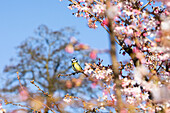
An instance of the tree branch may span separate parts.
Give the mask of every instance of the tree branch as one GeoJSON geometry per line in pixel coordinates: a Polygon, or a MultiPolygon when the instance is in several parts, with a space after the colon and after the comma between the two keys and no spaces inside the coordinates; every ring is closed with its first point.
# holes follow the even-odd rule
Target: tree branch
{"type": "MultiPolygon", "coordinates": [[[[118,69],[119,67],[116,56],[116,41],[114,32],[113,19],[108,17],[110,16],[108,15],[107,15],[109,22],[108,29],[109,27],[109,32],[110,36],[109,37],[111,46],[110,44],[110,52],[112,63],[112,65],[113,75],[114,73],[113,77],[112,77],[115,82],[116,86],[115,93],[116,91],[117,100],[117,104],[118,112],[120,112],[123,107],[123,105],[121,97],[121,90],[120,92],[121,87],[121,83],[119,79],[119,71],[118,69]]],[[[110,0],[108,0],[106,2],[107,6],[107,10],[110,6],[110,0]]]]}

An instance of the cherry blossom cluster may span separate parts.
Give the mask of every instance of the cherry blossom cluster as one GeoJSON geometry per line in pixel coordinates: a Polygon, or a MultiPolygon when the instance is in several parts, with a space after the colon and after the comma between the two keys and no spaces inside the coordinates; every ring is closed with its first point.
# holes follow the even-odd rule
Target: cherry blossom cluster
{"type": "MultiPolygon", "coordinates": [[[[134,68],[132,61],[130,64],[128,63],[124,65],[121,63],[119,64],[123,67],[120,67],[120,70],[125,70],[127,73],[127,75],[123,74],[125,73],[120,73],[120,77],[119,78],[121,82],[122,89],[121,90],[122,93],[125,97],[125,102],[136,107],[137,108],[141,109],[143,111],[155,112],[155,107],[150,103],[148,102],[152,101],[156,102],[160,102],[164,101],[165,104],[159,104],[157,111],[161,110],[160,106],[164,108],[165,108],[169,107],[168,100],[168,95],[165,95],[167,90],[169,90],[168,87],[166,87],[159,82],[158,83],[157,85],[151,81],[145,80],[146,75],[150,75],[152,74],[146,66],[142,65],[140,67],[134,68]],[[131,72],[132,70],[133,72],[133,73],[131,72]]],[[[100,60],[98,64],[94,64],[86,63],[85,65],[84,73],[90,75],[92,78],[100,80],[105,80],[106,83],[110,84],[110,81],[113,75],[113,73],[111,69],[111,66],[103,66],[101,61],[100,60]]],[[[106,101],[108,106],[114,106],[117,101],[117,99],[114,92],[115,90],[115,84],[112,86],[103,84],[104,89],[101,97],[98,97],[97,101],[100,102],[106,101]]],[[[62,100],[68,103],[72,101],[72,99],[67,97],[66,99],[66,97],[62,100]]],[[[101,109],[105,109],[104,104],[101,109]]]]}
{"type": "Polygon", "coordinates": [[[97,54],[103,53],[107,53],[109,51],[106,49],[102,50],[92,49],[89,45],[82,43],[81,43],[74,37],[70,37],[70,42],[66,45],[65,50],[66,52],[71,54],[75,52],[76,51],[88,51],[89,53],[89,57],[92,59],[96,59],[97,58],[97,54]]]}
{"type": "MultiPolygon", "coordinates": [[[[73,14],[77,17],[83,17],[88,20],[88,24],[90,28],[96,28],[97,21],[109,33],[109,20],[112,20],[113,27],[113,31],[118,43],[121,47],[122,55],[128,54],[132,58],[126,63],[120,62],[120,66],[119,68],[121,85],[122,85],[121,91],[124,96],[125,102],[136,107],[136,108],[140,108],[144,111],[155,112],[160,111],[163,109],[169,109],[170,100],[169,96],[170,92],[165,92],[170,89],[169,83],[170,81],[170,60],[169,62],[170,56],[170,17],[170,1],[166,0],[146,0],[147,3],[145,3],[140,0],[111,0],[108,8],[107,0],[68,0],[71,2],[68,9],[77,9],[77,11],[73,14]],[[156,2],[162,2],[162,5],[156,6],[156,2]],[[156,104],[156,109],[155,107],[152,103],[156,104]]],[[[112,66],[103,66],[101,63],[95,64],[86,63],[85,65],[84,73],[93,77],[98,80],[104,80],[109,84],[112,79],[113,73],[112,66]]],[[[103,98],[108,98],[107,93],[103,93],[103,98]]],[[[112,94],[109,95],[114,95],[113,91],[112,94]]],[[[115,99],[116,102],[116,96],[115,99]]]]}
{"type": "Polygon", "coordinates": [[[97,79],[106,79],[104,80],[109,81],[110,80],[112,76],[111,77],[112,71],[113,70],[109,67],[101,66],[103,65],[99,63],[98,65],[94,64],[86,63],[85,66],[84,73],[91,76],[92,77],[96,78],[97,79]]]}
{"type": "Polygon", "coordinates": [[[79,43],[75,37],[70,37],[70,44],[69,42],[65,48],[65,51],[71,54],[75,52],[75,51],[86,50],[90,50],[91,52],[90,51],[89,55],[91,59],[96,59],[97,57],[98,50],[97,52],[97,50],[93,50],[90,48],[91,47],[87,45],[82,43],[79,43]]]}
{"type": "Polygon", "coordinates": [[[2,104],[2,100],[0,100],[0,113],[6,113],[6,109],[3,109],[2,104]]]}
{"type": "Polygon", "coordinates": [[[83,17],[88,19],[88,26],[91,28],[97,28],[96,22],[97,22],[96,18],[97,19],[100,21],[103,21],[99,19],[101,19],[105,18],[106,5],[102,3],[101,3],[97,0],[77,0],[79,1],[70,0],[71,2],[68,7],[68,8],[72,10],[73,9],[77,9],[77,12],[73,13],[76,17],[83,17]]]}
{"type": "Polygon", "coordinates": [[[80,50],[86,50],[90,48],[89,46],[84,44],[78,43],[77,39],[74,37],[70,37],[70,43],[65,47],[65,51],[69,53],[73,53],[76,49],[77,51],[80,50]]]}
{"type": "MultiPolygon", "coordinates": [[[[70,9],[76,8],[78,12],[74,13],[80,17],[84,17],[88,19],[88,25],[93,26],[92,28],[95,28],[96,24],[97,21],[101,23],[101,25],[107,28],[108,22],[107,15],[109,15],[109,17],[113,18],[114,22],[113,24],[115,28],[114,31],[118,40],[120,41],[124,41],[123,45],[127,44],[129,48],[134,48],[138,51],[134,51],[137,56],[141,61],[143,63],[145,63],[144,54],[141,52],[146,51],[153,49],[150,47],[154,47],[153,48],[158,45],[153,42],[148,38],[155,38],[155,41],[158,42],[160,41],[160,37],[155,37],[160,35],[160,30],[164,27],[160,27],[162,24],[161,23],[161,19],[166,17],[170,14],[169,13],[165,7],[163,5],[162,7],[154,6],[155,2],[151,0],[147,2],[150,7],[150,9],[146,8],[146,5],[142,2],[138,0],[129,2],[126,0],[122,2],[121,2],[117,0],[113,0],[110,8],[106,10],[106,4],[104,1],[90,0],[83,0],[75,1],[71,0],[71,4],[69,6],[70,9]]],[[[169,55],[165,54],[161,55],[162,59],[165,58],[167,59],[169,55]]],[[[168,38],[169,36],[170,35],[166,36],[168,38]]]]}
{"type": "MultiPolygon", "coordinates": [[[[166,95],[168,95],[166,91],[169,90],[169,86],[162,85],[160,82],[161,81],[156,81],[159,83],[155,84],[154,81],[155,83],[155,79],[149,80],[145,80],[147,79],[146,77],[147,75],[151,76],[152,74],[149,70],[145,65],[142,65],[138,67],[133,69],[133,73],[132,73],[128,70],[125,68],[124,68],[127,73],[127,76],[124,75],[126,74],[121,74],[123,75],[122,78],[120,78],[122,82],[122,87],[121,92],[122,90],[123,95],[126,95],[126,102],[132,105],[142,109],[144,111],[152,112],[161,111],[161,109],[159,107],[160,106],[164,109],[169,107],[169,97],[166,95]],[[148,102],[152,101],[158,103],[162,102],[165,104],[159,104],[158,107],[160,109],[155,110],[154,106],[150,103],[148,102]]],[[[131,67],[129,64],[128,65],[128,67],[131,67]]]]}

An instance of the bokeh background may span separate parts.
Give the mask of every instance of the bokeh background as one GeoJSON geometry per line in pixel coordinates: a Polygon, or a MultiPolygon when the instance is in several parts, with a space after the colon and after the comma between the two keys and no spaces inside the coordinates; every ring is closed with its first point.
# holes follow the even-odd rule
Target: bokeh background
{"type": "MultiPolygon", "coordinates": [[[[82,43],[90,45],[91,48],[98,49],[109,49],[109,45],[108,36],[107,32],[99,25],[99,28],[95,29],[90,29],[87,25],[87,20],[83,18],[77,18],[71,13],[75,12],[70,10],[67,7],[69,3],[68,1],[64,0],[65,1],[53,0],[1,0],[0,3],[0,76],[4,78],[0,80],[2,84],[4,80],[6,75],[3,72],[5,65],[10,65],[10,58],[14,57],[18,57],[16,55],[16,47],[23,41],[27,38],[34,36],[35,36],[35,30],[36,30],[38,26],[43,24],[45,25],[50,29],[54,30],[58,30],[65,27],[72,27],[77,31],[81,33],[75,37],[82,43]]],[[[109,54],[98,54],[99,58],[103,59],[103,64],[106,65],[110,64],[110,59],[109,54]]],[[[119,56],[118,59],[127,59],[127,57],[123,57],[119,56]]],[[[8,106],[7,106],[3,105],[6,110],[10,107],[8,106]]],[[[119,49],[118,47],[118,51],[119,53],[119,49]]],[[[2,87],[1,84],[0,87],[2,87]]]]}

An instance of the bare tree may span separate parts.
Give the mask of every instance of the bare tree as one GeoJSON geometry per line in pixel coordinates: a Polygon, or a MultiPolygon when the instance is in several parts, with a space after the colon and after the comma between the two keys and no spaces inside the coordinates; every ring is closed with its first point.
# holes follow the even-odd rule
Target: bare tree
{"type": "MultiPolygon", "coordinates": [[[[6,86],[8,86],[2,89],[3,92],[19,92],[19,89],[20,85],[18,84],[18,80],[16,76],[16,72],[19,72],[20,78],[21,83],[26,87],[28,86],[28,81],[34,80],[43,90],[44,91],[49,93],[49,95],[53,95],[56,91],[60,93],[64,91],[63,97],[67,92],[71,91],[70,88],[66,87],[66,83],[68,78],[61,77],[60,79],[58,76],[60,74],[65,74],[73,72],[70,70],[71,66],[71,60],[75,55],[79,60],[81,64],[82,61],[86,61],[91,62],[92,60],[88,57],[89,55],[89,50],[85,50],[75,51],[74,53],[70,54],[65,51],[66,46],[70,43],[69,37],[73,36],[77,34],[79,34],[73,29],[68,27],[60,30],[58,31],[54,31],[50,30],[47,26],[43,25],[41,25],[36,32],[38,34],[39,38],[35,38],[33,37],[29,38],[23,42],[20,46],[17,47],[17,54],[18,56],[13,64],[6,66],[4,70],[7,74],[6,86]]],[[[48,98],[45,98],[44,101],[46,105],[50,107],[52,103],[48,98]]],[[[48,108],[47,107],[43,110],[48,113],[48,108]]],[[[76,76],[78,75],[74,75],[72,76],[76,76]]],[[[35,94],[31,94],[34,95],[35,97],[35,94]]],[[[87,81],[86,84],[88,83],[87,81]]]]}

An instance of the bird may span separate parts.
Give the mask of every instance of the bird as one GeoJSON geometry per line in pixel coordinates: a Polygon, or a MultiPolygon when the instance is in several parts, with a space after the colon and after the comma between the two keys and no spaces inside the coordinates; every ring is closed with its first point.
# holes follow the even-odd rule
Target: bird
{"type": "Polygon", "coordinates": [[[71,59],[72,65],[72,69],[76,72],[78,73],[79,72],[83,73],[87,78],[89,76],[85,74],[77,59],[74,57],[71,59]]]}
{"type": "Polygon", "coordinates": [[[78,60],[74,57],[71,59],[72,63],[72,69],[76,72],[82,72],[83,70],[79,63],[78,64],[78,60]]]}

